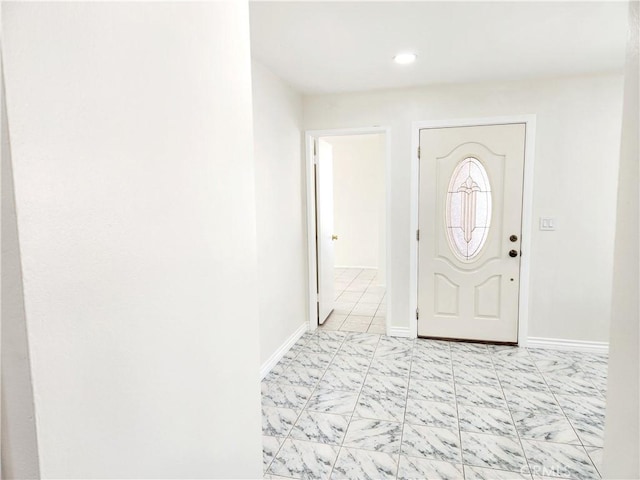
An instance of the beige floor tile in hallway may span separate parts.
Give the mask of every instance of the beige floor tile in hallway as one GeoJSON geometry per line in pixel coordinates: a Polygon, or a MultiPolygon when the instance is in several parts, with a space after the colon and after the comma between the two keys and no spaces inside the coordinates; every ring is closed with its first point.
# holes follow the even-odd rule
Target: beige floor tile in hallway
{"type": "Polygon", "coordinates": [[[377,269],[357,268],[335,268],[335,279],[336,303],[333,312],[320,328],[327,331],[368,332],[366,333],[385,334],[386,298],[386,288],[381,285],[377,269]]]}

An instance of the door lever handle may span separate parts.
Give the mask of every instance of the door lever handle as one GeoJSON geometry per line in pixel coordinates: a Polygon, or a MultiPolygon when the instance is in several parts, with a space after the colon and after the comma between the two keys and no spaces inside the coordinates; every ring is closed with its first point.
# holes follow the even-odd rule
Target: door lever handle
{"type": "Polygon", "coordinates": [[[332,234],[332,241],[338,240],[338,236],[334,234],[333,236],[332,234]]]}
{"type": "Polygon", "coordinates": [[[518,252],[517,251],[512,249],[512,250],[509,251],[509,256],[513,258],[513,257],[517,257],[518,256],[518,252]]]}

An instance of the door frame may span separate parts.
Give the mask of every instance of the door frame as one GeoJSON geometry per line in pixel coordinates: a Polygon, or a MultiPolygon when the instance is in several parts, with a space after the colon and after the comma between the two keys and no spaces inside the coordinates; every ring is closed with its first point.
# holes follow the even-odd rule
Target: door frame
{"type": "MultiPolygon", "coordinates": [[[[525,124],[524,176],[523,182],[522,231],[519,296],[518,311],[518,345],[526,348],[528,333],[530,282],[530,270],[533,223],[533,198],[535,147],[536,115],[532,114],[492,117],[436,120],[412,122],[412,142],[411,185],[410,256],[410,284],[409,300],[410,312],[416,312],[418,305],[418,242],[415,237],[419,222],[419,166],[418,151],[421,129],[436,128],[482,126],[512,124],[525,124]]],[[[410,333],[412,338],[417,338],[418,320],[414,317],[410,324],[410,333]]]]}
{"type": "Polygon", "coordinates": [[[308,317],[309,331],[317,330],[317,273],[316,254],[317,248],[315,235],[316,221],[314,164],[314,156],[313,152],[314,142],[321,137],[336,136],[346,136],[372,134],[385,134],[385,242],[386,270],[385,274],[386,292],[386,302],[385,325],[387,334],[389,334],[391,305],[391,270],[389,260],[391,256],[391,246],[390,209],[391,195],[390,191],[391,163],[390,158],[391,128],[383,126],[375,126],[371,127],[349,128],[318,130],[305,130],[305,146],[306,194],[307,231],[308,273],[308,317]]]}

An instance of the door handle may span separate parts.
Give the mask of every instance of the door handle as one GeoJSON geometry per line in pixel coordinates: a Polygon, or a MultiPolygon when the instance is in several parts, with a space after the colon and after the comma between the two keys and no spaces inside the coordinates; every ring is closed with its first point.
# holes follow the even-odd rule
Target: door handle
{"type": "Polygon", "coordinates": [[[513,258],[513,257],[517,257],[518,256],[518,252],[515,250],[513,249],[509,251],[509,256],[513,258]]]}
{"type": "Polygon", "coordinates": [[[332,241],[338,240],[338,236],[334,234],[333,236],[332,234],[332,241]]]}

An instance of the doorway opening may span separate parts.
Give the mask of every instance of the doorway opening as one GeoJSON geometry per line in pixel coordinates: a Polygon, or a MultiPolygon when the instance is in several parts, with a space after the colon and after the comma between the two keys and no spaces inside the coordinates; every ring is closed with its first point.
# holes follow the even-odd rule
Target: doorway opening
{"type": "Polygon", "coordinates": [[[388,129],[381,127],[371,128],[313,131],[306,133],[307,199],[309,266],[309,329],[335,330],[383,334],[388,332],[390,287],[387,263],[389,247],[388,209],[389,199],[387,184],[389,158],[388,129]]]}

